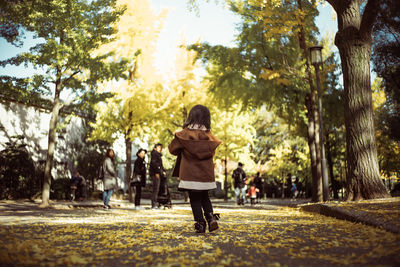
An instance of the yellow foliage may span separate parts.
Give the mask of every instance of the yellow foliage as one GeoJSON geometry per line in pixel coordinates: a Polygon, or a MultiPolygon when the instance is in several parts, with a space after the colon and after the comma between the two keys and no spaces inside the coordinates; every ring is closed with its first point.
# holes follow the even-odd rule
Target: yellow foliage
{"type": "Polygon", "coordinates": [[[277,71],[267,69],[263,69],[260,75],[260,78],[262,78],[266,80],[270,80],[280,77],[280,73],[276,72],[277,71]]]}
{"type": "Polygon", "coordinates": [[[380,78],[376,78],[373,82],[371,87],[372,91],[373,105],[373,109],[375,110],[381,107],[386,101],[386,97],[383,86],[382,79],[380,78]]]}
{"type": "MultiPolygon", "coordinates": [[[[0,227],[1,238],[0,247],[0,262],[4,265],[36,265],[56,266],[92,265],[96,266],[105,264],[137,266],[195,266],[199,265],[218,266],[285,266],[289,261],[301,264],[328,266],[336,264],[361,265],[377,265],[387,262],[396,266],[400,263],[398,257],[400,236],[377,228],[304,212],[297,208],[280,207],[265,209],[234,209],[216,208],[216,212],[221,213],[221,218],[218,222],[220,227],[218,231],[195,236],[192,222],[193,216],[189,207],[185,205],[169,210],[152,211],[148,210],[137,211],[127,208],[119,208],[107,212],[97,209],[77,209],[44,213],[40,216],[26,216],[20,223],[10,219],[16,218],[5,212],[0,227]]],[[[386,214],[379,214],[385,206],[379,205],[377,210],[372,212],[385,218],[386,214]]],[[[396,221],[399,215],[398,210],[389,210],[391,215],[396,214],[391,220],[396,221]]],[[[343,203],[344,207],[358,205],[365,203],[343,203]]]]}

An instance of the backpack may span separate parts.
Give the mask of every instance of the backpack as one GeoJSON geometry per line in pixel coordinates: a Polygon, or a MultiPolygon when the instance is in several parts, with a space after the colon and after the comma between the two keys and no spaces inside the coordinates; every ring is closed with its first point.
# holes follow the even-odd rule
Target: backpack
{"type": "Polygon", "coordinates": [[[243,188],[244,186],[242,175],[242,174],[241,170],[237,169],[236,168],[233,172],[232,176],[234,179],[235,187],[238,187],[243,188]]]}

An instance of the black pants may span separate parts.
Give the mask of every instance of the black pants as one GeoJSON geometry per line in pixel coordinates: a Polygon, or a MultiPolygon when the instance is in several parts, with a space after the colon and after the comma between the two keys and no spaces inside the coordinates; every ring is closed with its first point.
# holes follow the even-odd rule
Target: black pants
{"type": "Polygon", "coordinates": [[[158,196],[160,185],[160,178],[155,177],[157,176],[153,176],[151,177],[153,185],[153,189],[151,201],[152,207],[154,207],[158,205],[158,196]]]}
{"type": "Polygon", "coordinates": [[[142,188],[141,184],[135,184],[135,206],[140,206],[141,194],[142,188]]]}
{"type": "Polygon", "coordinates": [[[201,191],[189,191],[189,194],[190,202],[195,221],[200,222],[205,222],[204,215],[210,214],[213,213],[213,210],[211,202],[207,190],[203,190],[201,191]]]}

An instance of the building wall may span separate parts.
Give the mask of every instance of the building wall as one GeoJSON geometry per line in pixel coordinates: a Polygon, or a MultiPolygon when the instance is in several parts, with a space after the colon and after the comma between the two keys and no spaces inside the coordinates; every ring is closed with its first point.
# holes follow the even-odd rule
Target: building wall
{"type": "MultiPolygon", "coordinates": [[[[32,159],[36,162],[38,166],[43,165],[46,160],[48,145],[48,139],[49,123],[51,115],[50,112],[39,107],[35,107],[13,102],[0,102],[0,151],[6,147],[6,143],[10,141],[13,136],[20,135],[24,136],[24,141],[27,145],[27,149],[32,154],[32,159]]],[[[61,178],[69,178],[73,169],[73,163],[70,159],[70,156],[73,152],[72,144],[75,142],[81,142],[82,135],[84,130],[83,125],[85,121],[81,118],[76,116],[72,116],[68,124],[58,132],[56,147],[54,158],[54,167],[52,171],[52,175],[54,179],[61,178]]],[[[65,121],[65,116],[60,116],[60,122],[65,121]]]]}

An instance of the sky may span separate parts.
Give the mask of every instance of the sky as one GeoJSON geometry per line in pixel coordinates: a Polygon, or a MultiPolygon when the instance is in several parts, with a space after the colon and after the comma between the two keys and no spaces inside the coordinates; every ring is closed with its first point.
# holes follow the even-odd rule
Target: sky
{"type": "MultiPolygon", "coordinates": [[[[166,7],[169,11],[164,27],[160,34],[160,38],[158,42],[156,54],[157,62],[155,67],[160,71],[171,66],[176,48],[180,43],[183,35],[187,43],[203,42],[207,42],[213,45],[217,45],[234,46],[236,30],[236,26],[240,21],[240,17],[222,6],[224,1],[198,1],[199,8],[198,13],[189,9],[187,0],[149,0],[157,13],[166,7]]],[[[316,22],[320,30],[321,36],[325,36],[328,32],[332,39],[337,29],[337,23],[333,16],[332,8],[327,4],[319,7],[320,14],[316,22]]],[[[0,38],[0,60],[4,60],[21,52],[27,51],[35,42],[32,38],[32,34],[28,34],[23,47],[17,48],[9,44],[2,38],[0,38]]],[[[10,66],[4,68],[0,68],[0,75],[14,75],[20,77],[24,77],[35,72],[30,66],[26,69],[22,65],[18,67],[10,66]]]]}
{"type": "MultiPolygon", "coordinates": [[[[164,7],[169,10],[163,29],[160,34],[160,38],[158,44],[156,68],[160,71],[167,69],[172,65],[176,48],[180,43],[182,34],[188,43],[203,42],[207,42],[213,45],[222,45],[231,47],[235,45],[236,26],[240,23],[240,17],[228,9],[221,0],[217,1],[213,0],[208,1],[197,1],[198,7],[198,13],[189,9],[187,4],[188,0],[150,0],[156,12],[160,12],[164,7]]],[[[329,36],[333,39],[337,30],[337,23],[335,17],[333,16],[334,12],[329,4],[319,5],[320,14],[315,22],[319,28],[321,37],[329,36]]],[[[205,74],[201,70],[200,75],[205,74]]],[[[337,51],[336,46],[333,51],[337,51]]]]}

